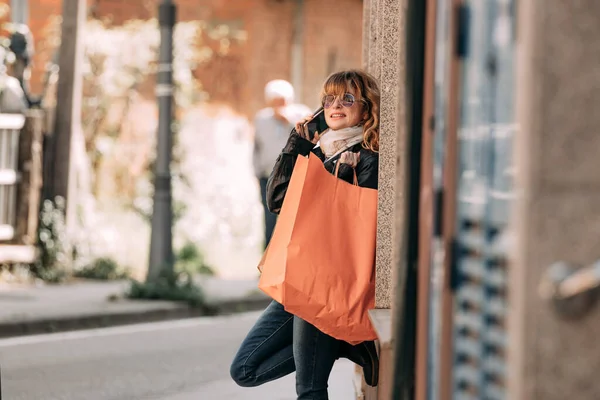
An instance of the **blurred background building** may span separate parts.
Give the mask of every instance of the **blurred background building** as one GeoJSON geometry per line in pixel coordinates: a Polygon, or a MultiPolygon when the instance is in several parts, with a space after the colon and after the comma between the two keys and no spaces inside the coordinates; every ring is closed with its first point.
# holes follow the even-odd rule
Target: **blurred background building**
{"type": "MultiPolygon", "coordinates": [[[[360,66],[362,39],[362,0],[345,1],[342,14],[336,1],[297,0],[191,1],[177,1],[177,22],[174,35],[174,69],[176,113],[173,178],[175,224],[174,243],[176,252],[186,246],[195,246],[217,273],[226,277],[256,276],[254,265],[260,257],[262,220],[259,194],[252,170],[252,117],[264,104],[264,84],[273,79],[286,79],[296,87],[296,100],[314,108],[319,105],[318,92],[323,81],[332,71],[360,66]]],[[[76,205],[77,226],[69,236],[80,238],[74,245],[82,259],[108,255],[142,274],[146,267],[150,233],[148,221],[151,211],[152,175],[158,114],[155,97],[155,61],[158,48],[157,1],[96,0],[87,2],[86,22],[81,27],[83,46],[83,92],[81,102],[81,135],[74,133],[72,157],[75,167],[76,205]]],[[[31,29],[34,49],[26,83],[30,97],[42,96],[46,110],[60,103],[55,97],[62,5],[60,0],[40,0],[14,1],[2,0],[7,9],[3,16],[6,28],[16,15],[31,29]]],[[[53,156],[46,153],[45,164],[53,165],[53,156]]]]}
{"type": "MultiPolygon", "coordinates": [[[[329,0],[243,0],[234,2],[223,0],[184,0],[177,2],[178,12],[178,22],[201,21],[211,34],[203,38],[212,51],[218,52],[221,44],[213,39],[220,37],[231,37],[227,54],[197,65],[193,72],[212,102],[223,102],[249,117],[262,107],[262,91],[265,83],[272,79],[282,78],[292,82],[298,93],[297,100],[316,107],[319,101],[317,95],[323,80],[327,75],[342,68],[360,66],[362,33],[362,0],[344,0],[342,14],[339,1],[329,0]],[[322,40],[325,36],[331,40],[322,40]]],[[[25,3],[29,11],[26,23],[30,26],[35,42],[36,52],[32,74],[32,92],[40,92],[46,64],[52,56],[47,36],[51,18],[61,16],[62,4],[61,0],[12,0],[22,8],[25,3]]],[[[88,18],[105,21],[111,26],[123,25],[132,20],[147,20],[156,17],[158,1],[126,0],[89,0],[88,5],[88,18]]],[[[0,3],[11,4],[11,0],[4,0],[0,3]]]]}

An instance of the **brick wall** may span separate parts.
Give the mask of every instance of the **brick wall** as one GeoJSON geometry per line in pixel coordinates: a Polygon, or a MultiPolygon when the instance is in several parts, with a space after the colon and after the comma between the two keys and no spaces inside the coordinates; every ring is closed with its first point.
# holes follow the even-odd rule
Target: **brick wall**
{"type": "Polygon", "coordinates": [[[35,94],[39,94],[42,89],[42,82],[47,63],[54,55],[54,51],[56,44],[51,42],[48,38],[48,31],[56,22],[56,18],[59,18],[62,12],[62,1],[58,0],[29,0],[29,25],[34,37],[35,54],[33,62],[31,78],[31,91],[35,94]]]}
{"type": "Polygon", "coordinates": [[[305,9],[304,54],[303,98],[308,105],[314,106],[318,105],[318,96],[324,79],[330,74],[342,69],[357,68],[361,67],[362,49],[362,0],[307,0],[305,9]]]}
{"type": "Polygon", "coordinates": [[[271,79],[291,79],[291,67],[290,63],[294,5],[292,1],[261,0],[253,2],[252,13],[248,25],[248,66],[245,91],[250,110],[255,111],[263,106],[263,97],[264,85],[271,79]]]}
{"type": "MultiPolygon", "coordinates": [[[[262,106],[264,84],[269,80],[278,78],[291,79],[291,54],[296,0],[177,0],[178,20],[203,20],[215,23],[223,22],[243,28],[247,33],[247,41],[242,45],[232,47],[228,55],[214,58],[195,72],[213,102],[223,102],[229,104],[235,109],[249,116],[262,106]]],[[[297,88],[303,100],[312,107],[316,106],[318,91],[323,80],[329,73],[341,68],[361,66],[362,10],[362,0],[305,0],[303,27],[303,88],[297,88]]],[[[51,17],[61,15],[61,0],[30,0],[30,24],[35,38],[36,52],[32,77],[32,89],[34,93],[41,91],[41,80],[46,63],[52,55],[52,44],[47,42],[45,31],[51,23],[51,17]]],[[[159,0],[88,0],[90,17],[107,18],[116,25],[133,18],[147,19],[156,16],[159,0]]]]}

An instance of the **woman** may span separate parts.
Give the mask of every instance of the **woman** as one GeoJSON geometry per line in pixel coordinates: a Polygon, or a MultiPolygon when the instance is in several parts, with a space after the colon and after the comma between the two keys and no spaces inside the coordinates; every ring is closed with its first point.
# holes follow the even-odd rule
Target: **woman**
{"type": "MultiPolygon", "coordinates": [[[[267,192],[267,205],[274,214],[280,211],[298,154],[305,156],[312,152],[322,160],[326,169],[333,174],[337,163],[340,163],[338,178],[351,182],[356,171],[359,186],[377,189],[378,179],[379,109],[380,93],[375,79],[363,71],[352,70],[332,74],[324,84],[321,95],[326,121],[329,129],[311,140],[303,125],[311,116],[297,123],[276,163],[268,181],[267,192]]],[[[364,342],[354,346],[325,334],[307,322],[285,311],[282,305],[273,301],[262,314],[243,342],[231,366],[231,376],[238,385],[246,387],[258,386],[296,371],[296,390],[298,399],[327,400],[327,382],[335,360],[340,357],[345,357],[362,366],[367,384],[375,386],[378,380],[378,358],[373,341],[364,342]]]]}

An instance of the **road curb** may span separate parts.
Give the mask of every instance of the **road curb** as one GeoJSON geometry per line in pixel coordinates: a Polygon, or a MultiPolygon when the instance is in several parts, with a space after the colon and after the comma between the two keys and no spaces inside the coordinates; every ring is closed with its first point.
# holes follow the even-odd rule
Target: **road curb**
{"type": "Polygon", "coordinates": [[[229,300],[216,303],[210,303],[202,307],[190,307],[186,305],[179,307],[172,307],[159,308],[151,310],[70,316],[31,320],[25,320],[10,322],[0,322],[0,338],[4,338],[29,335],[108,327],[141,323],[155,322],[206,316],[225,315],[264,309],[270,303],[271,299],[265,298],[250,298],[252,299],[229,300]]]}
{"type": "Polygon", "coordinates": [[[216,315],[225,315],[244,312],[251,311],[262,310],[266,308],[272,300],[271,298],[261,297],[263,296],[255,298],[249,298],[242,301],[238,300],[228,300],[213,304],[209,303],[208,307],[210,308],[209,313],[216,315]]]}

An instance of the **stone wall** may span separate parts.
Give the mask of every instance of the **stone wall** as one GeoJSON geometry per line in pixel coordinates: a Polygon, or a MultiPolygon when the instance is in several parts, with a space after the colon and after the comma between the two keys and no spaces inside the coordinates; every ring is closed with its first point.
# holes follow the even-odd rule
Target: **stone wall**
{"type": "Polygon", "coordinates": [[[370,0],[365,7],[365,16],[368,8],[369,29],[365,26],[364,34],[366,63],[368,70],[380,80],[381,95],[380,138],[379,196],[376,278],[376,308],[391,308],[394,285],[395,271],[401,262],[404,227],[404,189],[405,167],[404,156],[406,141],[406,120],[404,84],[405,70],[405,14],[406,2],[395,0],[370,0]]]}
{"type": "Polygon", "coordinates": [[[380,362],[380,380],[377,388],[368,388],[363,381],[354,385],[360,388],[357,398],[362,398],[366,400],[389,399],[392,393],[393,375],[393,353],[394,347],[392,323],[395,316],[392,309],[397,273],[405,273],[403,263],[405,210],[404,185],[406,172],[404,155],[407,141],[405,99],[405,26],[406,0],[366,0],[364,5],[363,38],[363,65],[379,80],[381,92],[380,125],[378,231],[377,236],[376,271],[376,309],[370,315],[378,334],[380,362]]]}

